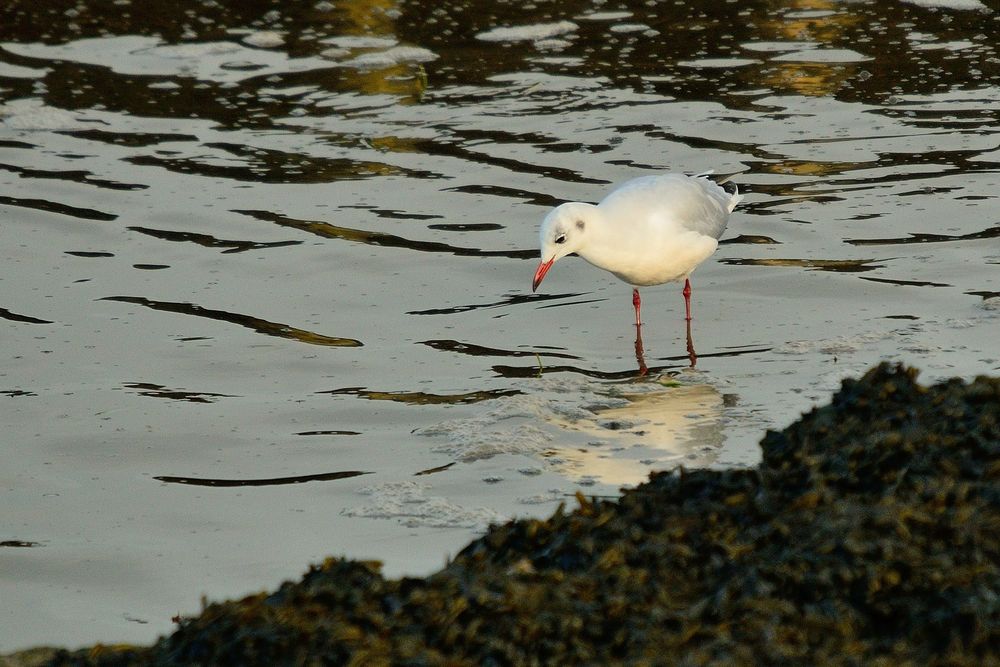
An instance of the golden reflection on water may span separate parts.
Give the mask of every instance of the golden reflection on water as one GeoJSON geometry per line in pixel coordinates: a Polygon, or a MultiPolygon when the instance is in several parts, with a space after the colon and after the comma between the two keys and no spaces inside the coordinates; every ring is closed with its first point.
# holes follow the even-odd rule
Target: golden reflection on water
{"type": "MultiPolygon", "coordinates": [[[[851,172],[869,167],[871,163],[855,162],[821,162],[807,161],[787,158],[760,165],[759,169],[760,173],[779,174],[789,174],[799,176],[814,176],[818,177],[838,175],[847,172],[851,172]]],[[[778,194],[800,194],[793,186],[785,190],[778,190],[778,194]]]]}
{"type": "MultiPolygon", "coordinates": [[[[826,0],[794,0],[775,3],[790,10],[770,13],[760,24],[761,39],[765,41],[769,39],[780,42],[816,42],[820,46],[838,43],[848,28],[857,24],[863,17],[852,12],[843,11],[843,3],[826,0]]],[[[826,62],[772,61],[772,67],[762,72],[762,84],[775,90],[791,90],[804,96],[826,96],[835,93],[846,80],[856,76],[859,62],[826,62]]]]}
{"type": "Polygon", "coordinates": [[[705,467],[715,460],[723,440],[722,429],[723,397],[715,387],[705,384],[672,386],[659,391],[622,396],[630,402],[626,406],[597,410],[593,419],[576,421],[555,417],[552,422],[563,428],[593,436],[597,444],[579,447],[549,449],[547,456],[557,460],[556,469],[576,477],[586,477],[606,484],[633,485],[646,481],[651,471],[683,465],[687,467],[705,467]]]}
{"type": "MultiPolygon", "coordinates": [[[[427,75],[422,65],[410,62],[404,62],[393,65],[361,68],[343,68],[339,88],[353,90],[365,95],[387,94],[397,97],[396,103],[405,105],[419,102],[427,86],[427,75]]],[[[375,37],[398,39],[398,31],[395,17],[400,14],[397,0],[348,0],[331,7],[324,13],[330,14],[329,23],[338,26],[337,36],[375,37]]],[[[318,16],[324,14],[317,9],[318,16]]]]}
{"type": "Polygon", "coordinates": [[[373,148],[382,152],[405,153],[423,153],[427,150],[426,146],[427,140],[423,138],[408,137],[389,135],[371,137],[367,139],[367,143],[373,148]]]}

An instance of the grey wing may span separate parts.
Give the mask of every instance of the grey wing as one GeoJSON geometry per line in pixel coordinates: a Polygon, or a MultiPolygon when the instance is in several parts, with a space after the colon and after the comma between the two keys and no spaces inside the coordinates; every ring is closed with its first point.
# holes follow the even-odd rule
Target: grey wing
{"type": "Polygon", "coordinates": [[[701,174],[694,177],[678,174],[641,177],[628,182],[613,192],[600,203],[600,207],[615,215],[625,218],[633,217],[640,212],[654,212],[658,216],[667,216],[684,228],[718,239],[725,230],[729,214],[741,198],[732,182],[720,185],[701,174]]]}
{"type": "Polygon", "coordinates": [[[700,174],[694,177],[685,177],[677,182],[671,192],[664,194],[671,198],[671,208],[676,219],[686,228],[717,239],[721,237],[725,230],[729,219],[729,215],[741,199],[736,185],[726,177],[717,181],[709,178],[707,174],[700,174]]]}
{"type": "Polygon", "coordinates": [[[706,177],[694,177],[688,182],[697,188],[697,194],[691,194],[689,206],[686,210],[684,225],[689,228],[717,239],[721,237],[726,228],[730,214],[742,197],[739,195],[737,185],[731,181],[725,181],[720,184],[706,177]]]}

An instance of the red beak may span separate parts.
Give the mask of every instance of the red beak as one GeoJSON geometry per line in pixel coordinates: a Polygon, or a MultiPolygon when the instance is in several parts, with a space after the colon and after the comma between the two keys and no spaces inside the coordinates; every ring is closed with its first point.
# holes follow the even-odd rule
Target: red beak
{"type": "Polygon", "coordinates": [[[535,292],[554,262],[556,258],[553,258],[546,262],[541,262],[537,268],[532,283],[532,291],[535,292]]]}

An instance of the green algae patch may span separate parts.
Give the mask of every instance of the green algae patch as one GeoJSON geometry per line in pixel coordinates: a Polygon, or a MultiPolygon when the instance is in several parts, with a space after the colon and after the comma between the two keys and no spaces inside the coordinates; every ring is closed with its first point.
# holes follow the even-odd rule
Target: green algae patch
{"type": "Polygon", "coordinates": [[[882,363],[859,380],[846,380],[829,405],[814,410],[786,429],[765,435],[762,463],[754,470],[664,472],[615,501],[579,498],[576,510],[561,509],[547,520],[521,520],[494,527],[462,551],[445,569],[426,578],[384,579],[377,564],[330,559],[275,592],[207,606],[200,616],[182,620],[174,634],[147,648],[99,648],[55,653],[49,665],[280,665],[303,664],[374,665],[637,665],[682,664],[977,665],[1000,664],[1000,380],[986,377],[922,387],[912,369],[882,363]]]}

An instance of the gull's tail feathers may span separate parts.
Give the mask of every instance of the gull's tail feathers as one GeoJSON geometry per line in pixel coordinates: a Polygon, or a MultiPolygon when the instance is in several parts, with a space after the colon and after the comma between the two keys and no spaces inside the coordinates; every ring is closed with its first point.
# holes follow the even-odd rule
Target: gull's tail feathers
{"type": "Polygon", "coordinates": [[[738,172],[722,175],[715,175],[714,170],[708,170],[697,174],[696,173],[695,178],[703,178],[713,181],[723,189],[730,197],[727,208],[731,213],[743,198],[736,183],[731,180],[742,172],[738,172]]]}

